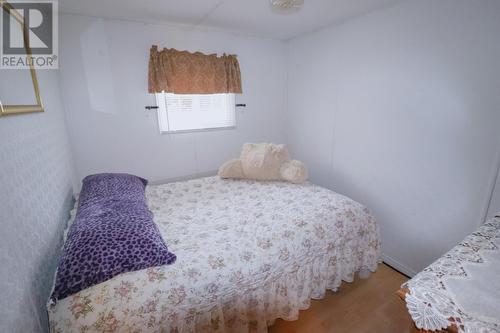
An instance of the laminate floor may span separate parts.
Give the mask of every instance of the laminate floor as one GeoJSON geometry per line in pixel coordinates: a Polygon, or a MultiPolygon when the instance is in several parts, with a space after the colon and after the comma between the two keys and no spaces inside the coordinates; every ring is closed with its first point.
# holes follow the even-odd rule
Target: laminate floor
{"type": "Polygon", "coordinates": [[[328,291],[326,297],[321,300],[312,300],[310,309],[301,312],[298,321],[286,321],[278,319],[274,325],[269,328],[269,333],[404,333],[415,332],[416,330],[403,302],[395,293],[408,278],[384,264],[380,264],[377,271],[367,279],[357,279],[352,283],[343,283],[337,292],[328,291]]]}

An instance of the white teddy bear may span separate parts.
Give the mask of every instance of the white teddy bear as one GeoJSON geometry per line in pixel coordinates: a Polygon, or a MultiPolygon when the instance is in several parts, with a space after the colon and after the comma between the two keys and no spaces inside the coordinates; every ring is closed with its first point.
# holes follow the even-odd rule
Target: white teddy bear
{"type": "Polygon", "coordinates": [[[222,178],[248,179],[261,180],[282,180],[297,184],[301,184],[308,178],[308,174],[304,164],[300,161],[296,160],[290,160],[286,145],[279,145],[268,143],[262,143],[258,144],[250,143],[245,143],[241,153],[240,159],[235,159],[225,162],[219,169],[218,175],[222,178]]]}

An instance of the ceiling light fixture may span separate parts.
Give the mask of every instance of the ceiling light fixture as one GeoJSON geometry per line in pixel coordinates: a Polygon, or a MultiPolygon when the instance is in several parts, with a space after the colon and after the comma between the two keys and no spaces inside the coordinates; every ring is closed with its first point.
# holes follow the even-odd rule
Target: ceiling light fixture
{"type": "Polygon", "coordinates": [[[270,4],[273,11],[281,13],[287,13],[296,12],[300,10],[303,6],[304,2],[304,0],[270,0],[270,4]]]}

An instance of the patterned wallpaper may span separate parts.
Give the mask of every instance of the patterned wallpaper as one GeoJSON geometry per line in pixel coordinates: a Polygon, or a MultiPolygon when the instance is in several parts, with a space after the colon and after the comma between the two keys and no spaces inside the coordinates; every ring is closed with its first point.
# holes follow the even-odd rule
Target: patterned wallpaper
{"type": "Polygon", "coordinates": [[[39,75],[41,92],[47,112],[37,114],[19,115],[0,118],[0,263],[1,293],[0,302],[0,331],[13,333],[46,332],[48,327],[45,305],[51,290],[53,277],[62,245],[62,233],[73,201],[72,192],[73,169],[56,73],[52,71],[41,71],[39,75]]]}

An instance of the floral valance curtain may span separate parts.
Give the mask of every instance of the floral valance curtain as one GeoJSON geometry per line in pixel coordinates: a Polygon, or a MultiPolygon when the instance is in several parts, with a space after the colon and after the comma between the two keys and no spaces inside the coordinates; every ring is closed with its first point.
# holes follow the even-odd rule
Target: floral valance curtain
{"type": "Polygon", "coordinates": [[[149,93],[158,93],[163,91],[178,94],[204,94],[227,93],[242,93],[240,68],[238,61],[235,55],[223,55],[219,57],[215,54],[207,55],[199,52],[193,53],[171,49],[164,49],[159,51],[156,45],[153,45],[150,50],[149,69],[148,77],[149,93]]]}

